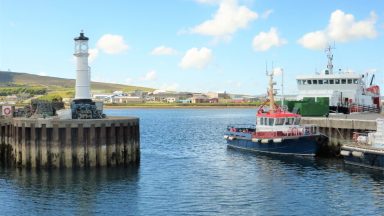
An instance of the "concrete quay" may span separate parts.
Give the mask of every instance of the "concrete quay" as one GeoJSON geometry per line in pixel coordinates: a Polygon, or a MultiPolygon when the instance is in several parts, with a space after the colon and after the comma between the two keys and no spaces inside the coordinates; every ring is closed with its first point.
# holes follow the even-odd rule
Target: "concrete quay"
{"type": "Polygon", "coordinates": [[[328,149],[324,150],[334,154],[339,154],[341,145],[352,141],[353,132],[376,131],[376,119],[384,117],[383,115],[375,113],[360,113],[358,114],[345,114],[331,115],[327,117],[303,117],[301,121],[304,124],[314,124],[318,125],[320,132],[328,137],[328,149]]]}
{"type": "Polygon", "coordinates": [[[134,163],[138,163],[140,159],[140,142],[139,119],[134,117],[110,117],[105,119],[78,119],[62,120],[55,118],[40,119],[26,118],[8,118],[0,119],[0,139],[1,145],[0,158],[5,165],[12,166],[31,168],[61,168],[125,166],[134,163]]]}

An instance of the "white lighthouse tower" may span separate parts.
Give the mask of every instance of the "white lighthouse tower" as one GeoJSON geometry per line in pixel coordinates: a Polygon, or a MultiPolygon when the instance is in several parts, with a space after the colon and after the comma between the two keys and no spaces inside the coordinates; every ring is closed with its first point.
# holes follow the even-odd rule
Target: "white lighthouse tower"
{"type": "Polygon", "coordinates": [[[76,56],[77,67],[76,71],[77,71],[76,81],[75,96],[75,100],[89,100],[91,99],[90,94],[90,68],[88,64],[88,55],[89,57],[88,48],[88,42],[89,38],[84,36],[83,30],[82,32],[81,30],[80,36],[75,38],[74,37],[75,45],[75,49],[74,56],[76,56]]]}

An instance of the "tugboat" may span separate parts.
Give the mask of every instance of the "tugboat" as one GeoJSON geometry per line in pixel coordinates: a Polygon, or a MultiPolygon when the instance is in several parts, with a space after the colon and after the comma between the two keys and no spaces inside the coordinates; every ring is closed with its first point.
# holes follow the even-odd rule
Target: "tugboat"
{"type": "Polygon", "coordinates": [[[319,133],[319,128],[315,125],[300,125],[301,115],[289,112],[284,108],[276,104],[274,98],[275,92],[273,88],[273,73],[267,73],[269,80],[268,99],[262,104],[258,108],[256,116],[256,125],[229,125],[223,138],[227,140],[228,147],[238,149],[275,154],[306,156],[315,156],[319,149],[324,136],[319,133]]]}
{"type": "Polygon", "coordinates": [[[384,119],[379,117],[376,121],[377,125],[377,132],[360,133],[356,132],[353,135],[353,142],[342,145],[340,153],[344,158],[345,163],[360,166],[371,168],[384,170],[384,119]]]}

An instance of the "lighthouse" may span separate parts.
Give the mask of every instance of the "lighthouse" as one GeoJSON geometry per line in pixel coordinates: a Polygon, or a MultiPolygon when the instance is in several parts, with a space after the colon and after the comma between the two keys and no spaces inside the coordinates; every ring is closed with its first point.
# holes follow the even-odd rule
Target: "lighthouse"
{"type": "Polygon", "coordinates": [[[75,100],[78,101],[88,101],[91,99],[90,96],[90,68],[88,64],[88,55],[89,57],[88,48],[88,42],[89,38],[84,35],[83,31],[82,30],[79,36],[74,38],[75,44],[75,48],[74,55],[76,58],[76,70],[77,74],[76,77],[75,100]]]}
{"type": "Polygon", "coordinates": [[[75,97],[71,104],[71,111],[73,119],[94,119],[105,118],[105,114],[103,114],[102,102],[95,103],[97,102],[92,101],[90,91],[90,68],[88,64],[88,55],[89,57],[88,48],[88,42],[89,38],[84,35],[83,31],[81,31],[79,36],[74,38],[75,44],[74,56],[76,57],[76,76],[75,97]]]}

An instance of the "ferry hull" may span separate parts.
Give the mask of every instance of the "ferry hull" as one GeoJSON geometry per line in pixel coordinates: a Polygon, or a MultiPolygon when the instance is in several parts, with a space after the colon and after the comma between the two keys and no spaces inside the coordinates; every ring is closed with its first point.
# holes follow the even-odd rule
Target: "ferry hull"
{"type": "Polygon", "coordinates": [[[376,152],[367,150],[363,148],[357,148],[353,147],[343,146],[341,149],[342,154],[344,158],[344,163],[359,166],[376,169],[384,170],[384,151],[380,152],[376,152]]]}
{"type": "Polygon", "coordinates": [[[305,136],[294,138],[275,140],[259,140],[256,142],[251,139],[242,139],[240,138],[231,140],[227,138],[227,144],[229,148],[233,148],[245,150],[250,151],[267,153],[274,154],[288,155],[311,156],[315,156],[319,149],[320,149],[320,145],[318,141],[319,136],[305,136]]]}

